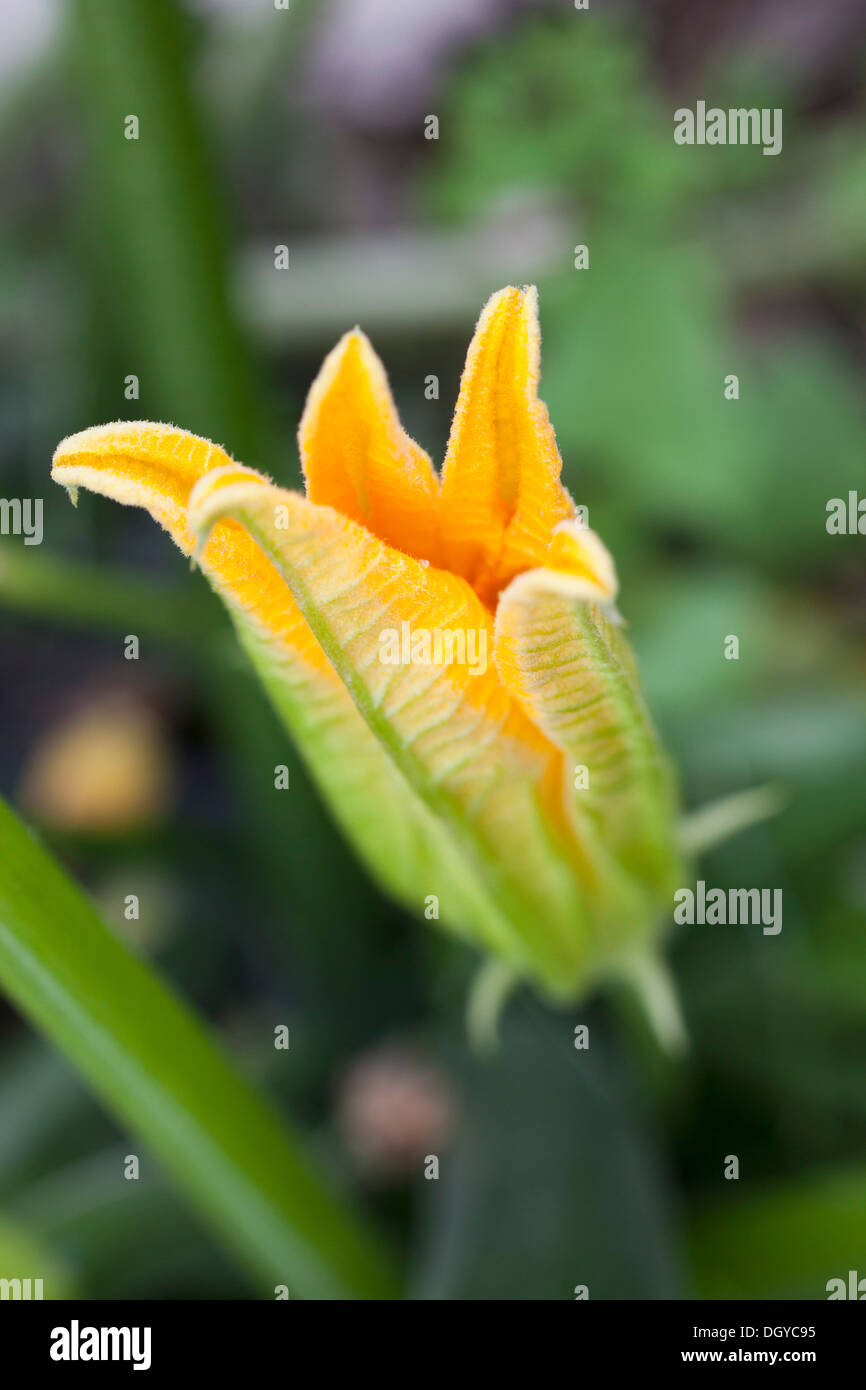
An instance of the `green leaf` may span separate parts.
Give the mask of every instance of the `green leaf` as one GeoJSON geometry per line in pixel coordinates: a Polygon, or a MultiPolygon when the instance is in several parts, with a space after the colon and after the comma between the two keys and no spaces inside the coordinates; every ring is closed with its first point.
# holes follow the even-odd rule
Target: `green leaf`
{"type": "Polygon", "coordinates": [[[0,801],[0,980],[14,1003],[64,1051],[106,1103],[159,1158],[200,1213],[253,1274],[261,1295],[272,1298],[274,1284],[287,1284],[291,1295],[322,1298],[387,1297],[395,1293],[386,1262],[369,1236],[312,1173],[310,1165],[264,1102],[242,1081],[185,1006],[107,930],[83,896],[0,801]]]}
{"type": "MultiPolygon", "coordinates": [[[[0,1221],[0,1281],[30,1281],[30,1297],[41,1297],[45,1299],[65,1299],[76,1296],[74,1281],[67,1267],[24,1227],[3,1217],[0,1221]],[[41,1293],[35,1293],[35,1280],[42,1280],[41,1293]]],[[[12,1285],[8,1293],[4,1284],[0,1298],[23,1296],[12,1285]]]]}
{"type": "Polygon", "coordinates": [[[701,1295],[708,1298],[826,1298],[826,1283],[832,1278],[847,1279],[850,1268],[866,1274],[866,1176],[862,1171],[831,1173],[807,1181],[793,1182],[756,1195],[720,1202],[694,1215],[690,1236],[694,1278],[701,1295]]]}

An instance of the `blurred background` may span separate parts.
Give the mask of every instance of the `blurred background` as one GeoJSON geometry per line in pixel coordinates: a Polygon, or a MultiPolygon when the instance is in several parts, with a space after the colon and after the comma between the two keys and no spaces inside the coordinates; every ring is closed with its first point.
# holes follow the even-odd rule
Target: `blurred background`
{"type": "MultiPolygon", "coordinates": [[[[0,493],[45,499],[44,544],[0,536],[0,787],[99,904],[108,921],[203,1013],[390,1237],[415,1298],[495,1299],[624,1298],[824,1296],[827,1279],[866,1269],[866,736],[863,538],[826,533],[827,500],[866,488],[862,381],[866,364],[866,5],[860,0],[625,0],[576,11],[570,0],[292,0],[287,11],[266,0],[3,0],[0,4],[0,493]],[[168,419],[223,443],[234,456],[292,486],[300,478],[294,434],[308,384],[338,335],[359,322],[385,361],[406,428],[441,460],[466,345],[483,300],[506,282],[539,284],[543,341],[542,389],[558,434],[568,486],[614,554],[650,706],[680,770],[686,807],[769,781],[784,792],[784,811],[704,858],[699,872],[710,884],[783,889],[784,929],[685,927],[671,941],[671,958],[693,1044],[684,1063],[666,1061],[626,1002],[613,995],[558,1014],[521,993],[507,1009],[499,1055],[482,1061],[467,1048],[462,1011],[476,958],[384,901],[342,844],[202,583],[147,517],[83,495],[76,513],[47,476],[55,443],[82,426],[118,418],[168,419]],[[676,147],[672,111],[702,99],[710,105],[784,108],[784,149],[676,147]],[[272,1049],[276,1023],[291,1028],[291,1051],[272,1049]],[[423,1158],[441,1155],[440,1181],[423,1180],[423,1158]],[[274,791],[273,767],[290,765],[291,790],[274,791]],[[574,1026],[590,1024],[590,1050],[574,1051],[574,1026]],[[740,1157],[739,1180],[724,1179],[726,1155],[740,1157]],[[140,637],[139,660],[123,659],[128,634],[140,637]],[[577,244],[589,246],[589,269],[573,268],[577,244]],[[139,920],[124,918],[127,895],[140,896],[139,920]],[[739,637],[739,660],[723,659],[727,636],[739,637]],[[728,374],[739,376],[739,400],[723,396],[728,374]],[[139,140],[123,138],[128,115],[139,117],[139,140]]],[[[56,1054],[0,1004],[0,1239],[34,1241],[79,1297],[247,1297],[250,1287],[150,1164],[137,1184],[117,1180],[129,1143],[56,1054]]]]}

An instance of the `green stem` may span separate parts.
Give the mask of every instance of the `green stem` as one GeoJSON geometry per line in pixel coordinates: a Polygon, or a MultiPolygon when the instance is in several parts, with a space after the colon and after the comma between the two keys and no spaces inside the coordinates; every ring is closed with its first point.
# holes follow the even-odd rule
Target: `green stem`
{"type": "Polygon", "coordinates": [[[676,1057],[688,1049],[688,1035],[672,977],[662,957],[647,951],[632,955],[621,967],[623,975],[637,997],[652,1031],[663,1051],[676,1057]]]}
{"type": "Polygon", "coordinates": [[[680,825],[678,836],[679,847],[685,856],[694,857],[722,843],[744,829],[776,815],[784,804],[784,798],[773,785],[766,785],[737,793],[717,800],[684,817],[680,825]]]}
{"type": "Polygon", "coordinates": [[[467,999],[466,1022],[468,1036],[471,1044],[480,1055],[492,1055],[497,1050],[499,1042],[499,1027],[504,1008],[511,994],[519,981],[519,975],[511,966],[494,957],[488,957],[479,967],[467,999]]]}
{"type": "Polygon", "coordinates": [[[105,628],[122,633],[133,631],[139,635],[191,647],[204,636],[208,641],[225,626],[218,609],[185,586],[159,584],[103,566],[5,546],[0,547],[0,606],[22,616],[69,622],[91,628],[105,628]]]}

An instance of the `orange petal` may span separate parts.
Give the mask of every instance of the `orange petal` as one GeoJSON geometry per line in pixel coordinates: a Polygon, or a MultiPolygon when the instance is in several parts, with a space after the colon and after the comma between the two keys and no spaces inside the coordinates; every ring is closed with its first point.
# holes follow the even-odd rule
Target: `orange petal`
{"type": "Polygon", "coordinates": [[[418,558],[436,562],[438,481],[429,457],[403,430],[390,392],[384,368],[365,335],[357,329],[343,337],[325,361],[309,393],[299,430],[299,443],[309,499],[314,503],[330,506],[391,545],[418,558]]]}
{"type": "MultiPolygon", "coordinates": [[[[196,539],[187,522],[187,502],[195,482],[208,471],[232,465],[230,457],[217,445],[167,424],[117,422],[88,429],[64,440],[55,451],[52,468],[53,478],[72,491],[81,486],[124,504],[144,507],[170,534],[182,552],[192,556],[196,539]]],[[[257,545],[236,523],[227,522],[215,529],[199,560],[209,581],[239,608],[278,630],[282,642],[320,672],[330,667],[277,571],[266,561],[257,545]]]]}
{"type": "Polygon", "coordinates": [[[442,564],[467,578],[486,603],[493,605],[499,590],[524,570],[544,563],[551,532],[557,523],[574,515],[574,506],[560,481],[561,462],[546,408],[538,398],[540,343],[536,290],[508,287],[492,297],[483,311],[468,352],[442,476],[440,511],[442,564]]]}
{"type": "MultiPolygon", "coordinates": [[[[612,557],[597,534],[575,519],[560,522],[555,526],[545,558],[546,587],[552,582],[552,576],[559,575],[563,591],[569,593],[571,597],[609,604],[616,598],[618,583],[612,557]]],[[[531,570],[523,582],[531,583],[531,570]]]]}
{"type": "Polygon", "coordinates": [[[89,428],[63,440],[56,450],[52,461],[52,476],[75,496],[79,485],[110,497],[124,505],[144,506],[170,534],[177,545],[187,554],[192,554],[194,539],[186,524],[186,503],[194,482],[208,469],[228,464],[232,460],[218,445],[168,424],[147,422],[115,422],[89,428]]]}

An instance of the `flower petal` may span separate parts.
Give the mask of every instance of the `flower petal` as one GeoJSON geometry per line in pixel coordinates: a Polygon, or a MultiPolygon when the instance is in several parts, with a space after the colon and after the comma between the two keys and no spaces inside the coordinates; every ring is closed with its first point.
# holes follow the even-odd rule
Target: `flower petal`
{"type": "Polygon", "coordinates": [[[172,536],[178,546],[187,553],[192,552],[193,538],[186,525],[186,502],[193,484],[207,469],[231,463],[230,458],[218,445],[168,424],[147,422],[115,422],[89,428],[63,440],[56,449],[52,463],[52,477],[72,492],[81,486],[110,497],[124,505],[144,506],[172,536]]]}
{"type": "Polygon", "coordinates": [[[502,588],[523,570],[543,564],[552,529],[559,522],[574,516],[574,505],[560,481],[561,461],[545,405],[538,398],[540,343],[536,290],[508,287],[492,297],[483,311],[468,352],[443,471],[440,504],[441,563],[466,577],[490,605],[502,588]]]}
{"type": "MultiPolygon", "coordinates": [[[[185,554],[191,555],[196,540],[187,523],[187,503],[194,483],[210,469],[236,465],[218,445],[167,424],[118,422],[85,430],[64,440],[55,451],[51,476],[70,490],[82,486],[123,504],[143,507],[159,522],[185,554]]],[[[255,612],[259,620],[276,625],[285,644],[317,670],[326,671],[329,665],[276,571],[264,562],[259,549],[242,529],[229,522],[215,531],[200,559],[202,569],[217,589],[231,594],[236,605],[255,612]]]]}
{"type": "MultiPolygon", "coordinates": [[[[300,608],[368,724],[414,792],[451,833],[469,877],[478,879],[499,913],[496,950],[520,970],[565,995],[606,966],[631,929],[622,886],[605,873],[606,853],[567,807],[563,795],[564,760],[561,751],[539,732],[503,687],[492,665],[482,662],[493,636],[491,615],[464,580],[398,552],[334,510],[264,483],[257,475],[228,468],[210,473],[196,486],[190,502],[190,523],[204,536],[228,514],[247,527],[290,586],[300,608]],[[441,662],[407,659],[425,633],[447,644],[447,634],[462,633],[467,658],[441,662]]],[[[453,881],[439,874],[429,878],[427,891],[441,897],[443,917],[447,917],[453,881]]]]}
{"type": "MultiPolygon", "coordinates": [[[[574,597],[580,597],[592,602],[612,603],[618,590],[618,583],[612,557],[598,536],[578,520],[565,520],[554,528],[543,566],[540,571],[542,587],[552,584],[551,572],[559,575],[562,590],[574,597]]],[[[527,571],[525,588],[533,582],[529,577],[534,571],[527,571]]]]}
{"type": "MultiPolygon", "coordinates": [[[[617,622],[606,615],[599,601],[607,597],[595,580],[554,570],[540,569],[520,575],[501,596],[496,615],[495,661],[503,682],[532,720],[566,754],[574,775],[572,797],[597,828],[600,841],[609,848],[623,871],[663,907],[676,877],[674,797],[670,771],[640,694],[633,653],[617,622]]],[[[643,917],[652,924],[652,912],[643,917]]]]}
{"type": "Polygon", "coordinates": [[[402,430],[383,366],[365,335],[357,329],[344,336],[325,361],[309,393],[299,431],[299,445],[310,501],[331,507],[361,524],[381,539],[419,558],[436,561],[438,480],[428,455],[402,430]]]}

